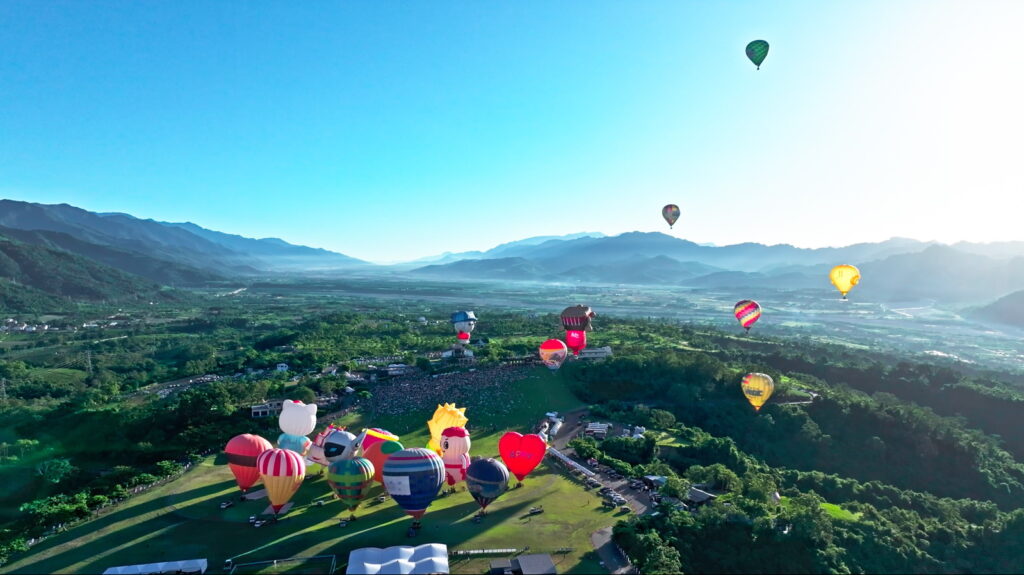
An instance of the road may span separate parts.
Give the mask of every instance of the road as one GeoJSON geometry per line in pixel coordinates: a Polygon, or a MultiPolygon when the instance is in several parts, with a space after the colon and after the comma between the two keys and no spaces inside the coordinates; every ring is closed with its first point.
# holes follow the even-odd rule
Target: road
{"type": "Polygon", "coordinates": [[[597,531],[591,534],[591,541],[597,551],[602,562],[609,573],[618,574],[634,573],[635,571],[633,567],[628,560],[618,549],[612,539],[612,528],[608,527],[597,531]]]}

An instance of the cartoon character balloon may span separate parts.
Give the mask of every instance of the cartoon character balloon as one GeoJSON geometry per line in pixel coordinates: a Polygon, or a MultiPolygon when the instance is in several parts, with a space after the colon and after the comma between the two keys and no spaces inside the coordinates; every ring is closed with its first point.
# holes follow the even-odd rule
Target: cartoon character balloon
{"type": "Polygon", "coordinates": [[[745,51],[748,58],[758,69],[765,59],[769,50],[769,43],[763,40],[756,40],[749,43],[746,47],[745,51]]]}
{"type": "Polygon", "coordinates": [[[282,405],[282,409],[279,419],[279,426],[283,432],[278,438],[277,443],[279,448],[288,449],[304,456],[312,445],[312,441],[307,436],[314,430],[316,423],[317,404],[311,404],[307,405],[297,400],[285,400],[282,405]]]}
{"type": "Polygon", "coordinates": [[[428,443],[427,447],[440,454],[441,450],[440,443],[442,431],[450,427],[464,427],[469,420],[464,413],[467,408],[457,408],[454,403],[447,403],[443,404],[439,404],[431,420],[427,422],[431,437],[428,443]]]}
{"type": "Polygon", "coordinates": [[[593,331],[591,319],[597,315],[590,307],[582,305],[566,307],[561,314],[561,321],[566,332],[566,344],[569,349],[573,351],[573,354],[578,356],[580,351],[586,347],[586,331],[593,331]]]}
{"type": "Polygon", "coordinates": [[[551,370],[554,371],[558,370],[568,356],[568,348],[566,344],[560,340],[556,339],[549,339],[541,344],[539,351],[540,358],[543,364],[551,370]]]}
{"type": "Polygon", "coordinates": [[[734,305],[734,315],[741,325],[748,333],[752,326],[761,316],[761,307],[756,301],[750,300],[741,300],[734,305]]]}
{"type": "Polygon", "coordinates": [[[405,512],[416,520],[414,526],[418,525],[419,520],[436,497],[445,480],[444,462],[436,452],[422,448],[407,448],[393,454],[385,461],[383,474],[384,486],[388,493],[405,512]]]}
{"type": "Polygon", "coordinates": [[[507,490],[509,481],[509,470],[500,462],[492,458],[474,460],[468,468],[466,476],[467,489],[483,510],[507,490]]]}
{"type": "Polygon", "coordinates": [[[457,339],[463,343],[468,343],[470,339],[470,335],[475,327],[477,319],[473,311],[459,311],[451,314],[451,322],[457,333],[457,339]]]}
{"type": "Polygon", "coordinates": [[[465,474],[470,462],[469,452],[471,445],[470,433],[463,427],[449,427],[442,431],[441,438],[441,444],[442,458],[445,465],[447,485],[452,486],[465,479],[465,474]]]}
{"type": "Polygon", "coordinates": [[[345,428],[335,428],[324,440],[324,456],[327,461],[332,462],[345,459],[352,459],[358,455],[363,438],[363,434],[357,436],[345,430],[345,428]]]}
{"type": "Polygon", "coordinates": [[[678,219],[680,215],[680,209],[677,205],[673,204],[669,204],[663,207],[662,213],[663,217],[667,222],[670,226],[670,230],[674,224],[678,219]]]}
{"type": "Polygon", "coordinates": [[[742,379],[741,386],[744,394],[750,404],[758,411],[768,401],[774,390],[774,383],[771,377],[762,373],[749,373],[742,379]]]}
{"type": "Polygon", "coordinates": [[[849,265],[840,265],[834,267],[830,272],[830,282],[841,292],[843,301],[847,299],[847,295],[852,288],[858,284],[861,278],[859,270],[855,266],[849,265]]]}
{"type": "Polygon", "coordinates": [[[269,441],[260,436],[249,434],[241,434],[231,439],[225,447],[224,451],[227,455],[228,465],[236,479],[237,484],[243,495],[261,478],[257,464],[257,459],[260,454],[273,448],[269,441]]]}
{"type": "Polygon", "coordinates": [[[329,467],[327,479],[336,496],[350,512],[354,512],[370,490],[375,471],[373,465],[368,459],[361,457],[356,457],[351,459],[343,459],[332,462],[329,467]]]}
{"type": "Polygon", "coordinates": [[[268,493],[268,497],[275,514],[288,502],[298,489],[305,476],[305,463],[302,455],[287,449],[271,449],[262,453],[257,459],[257,464],[259,472],[268,493]]]}
{"type": "Polygon", "coordinates": [[[502,460],[511,472],[521,481],[540,464],[546,454],[548,446],[545,440],[537,434],[530,434],[524,435],[517,432],[506,432],[499,441],[499,452],[502,460]]]}

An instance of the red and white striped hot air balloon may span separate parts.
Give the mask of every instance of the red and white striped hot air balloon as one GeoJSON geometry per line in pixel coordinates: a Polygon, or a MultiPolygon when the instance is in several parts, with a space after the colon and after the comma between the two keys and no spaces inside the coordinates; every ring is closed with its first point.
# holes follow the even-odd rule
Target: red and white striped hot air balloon
{"type": "Polygon", "coordinates": [[[305,462],[301,455],[291,450],[275,448],[264,452],[257,457],[257,465],[261,477],[266,488],[271,505],[276,515],[280,510],[292,497],[302,483],[305,476],[305,462]]]}

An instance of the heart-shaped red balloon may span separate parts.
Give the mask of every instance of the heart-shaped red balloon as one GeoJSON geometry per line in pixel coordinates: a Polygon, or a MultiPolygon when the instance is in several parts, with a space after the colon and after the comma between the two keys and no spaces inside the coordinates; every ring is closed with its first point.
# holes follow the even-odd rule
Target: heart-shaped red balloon
{"type": "Polygon", "coordinates": [[[521,481],[539,464],[544,457],[548,447],[546,443],[539,435],[533,434],[523,435],[517,432],[508,432],[501,437],[499,444],[499,453],[507,468],[521,481]]]}

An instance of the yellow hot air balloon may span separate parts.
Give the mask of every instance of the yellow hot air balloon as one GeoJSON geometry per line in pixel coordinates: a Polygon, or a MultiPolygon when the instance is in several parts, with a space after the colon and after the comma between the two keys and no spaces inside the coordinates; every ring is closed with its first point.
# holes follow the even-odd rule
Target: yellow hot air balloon
{"type": "Polygon", "coordinates": [[[469,420],[464,414],[466,408],[457,408],[454,403],[447,403],[443,405],[439,404],[431,420],[427,422],[431,435],[427,448],[441,454],[440,441],[442,432],[449,427],[464,427],[469,420]]]}
{"type": "Polygon", "coordinates": [[[833,285],[841,292],[843,299],[847,299],[847,295],[850,290],[860,282],[860,273],[858,269],[851,265],[838,265],[830,271],[830,279],[833,285]]]}
{"type": "Polygon", "coordinates": [[[762,373],[750,373],[744,377],[741,384],[743,392],[749,402],[755,409],[755,411],[759,411],[763,404],[767,402],[774,390],[774,383],[771,377],[762,373]]]}

